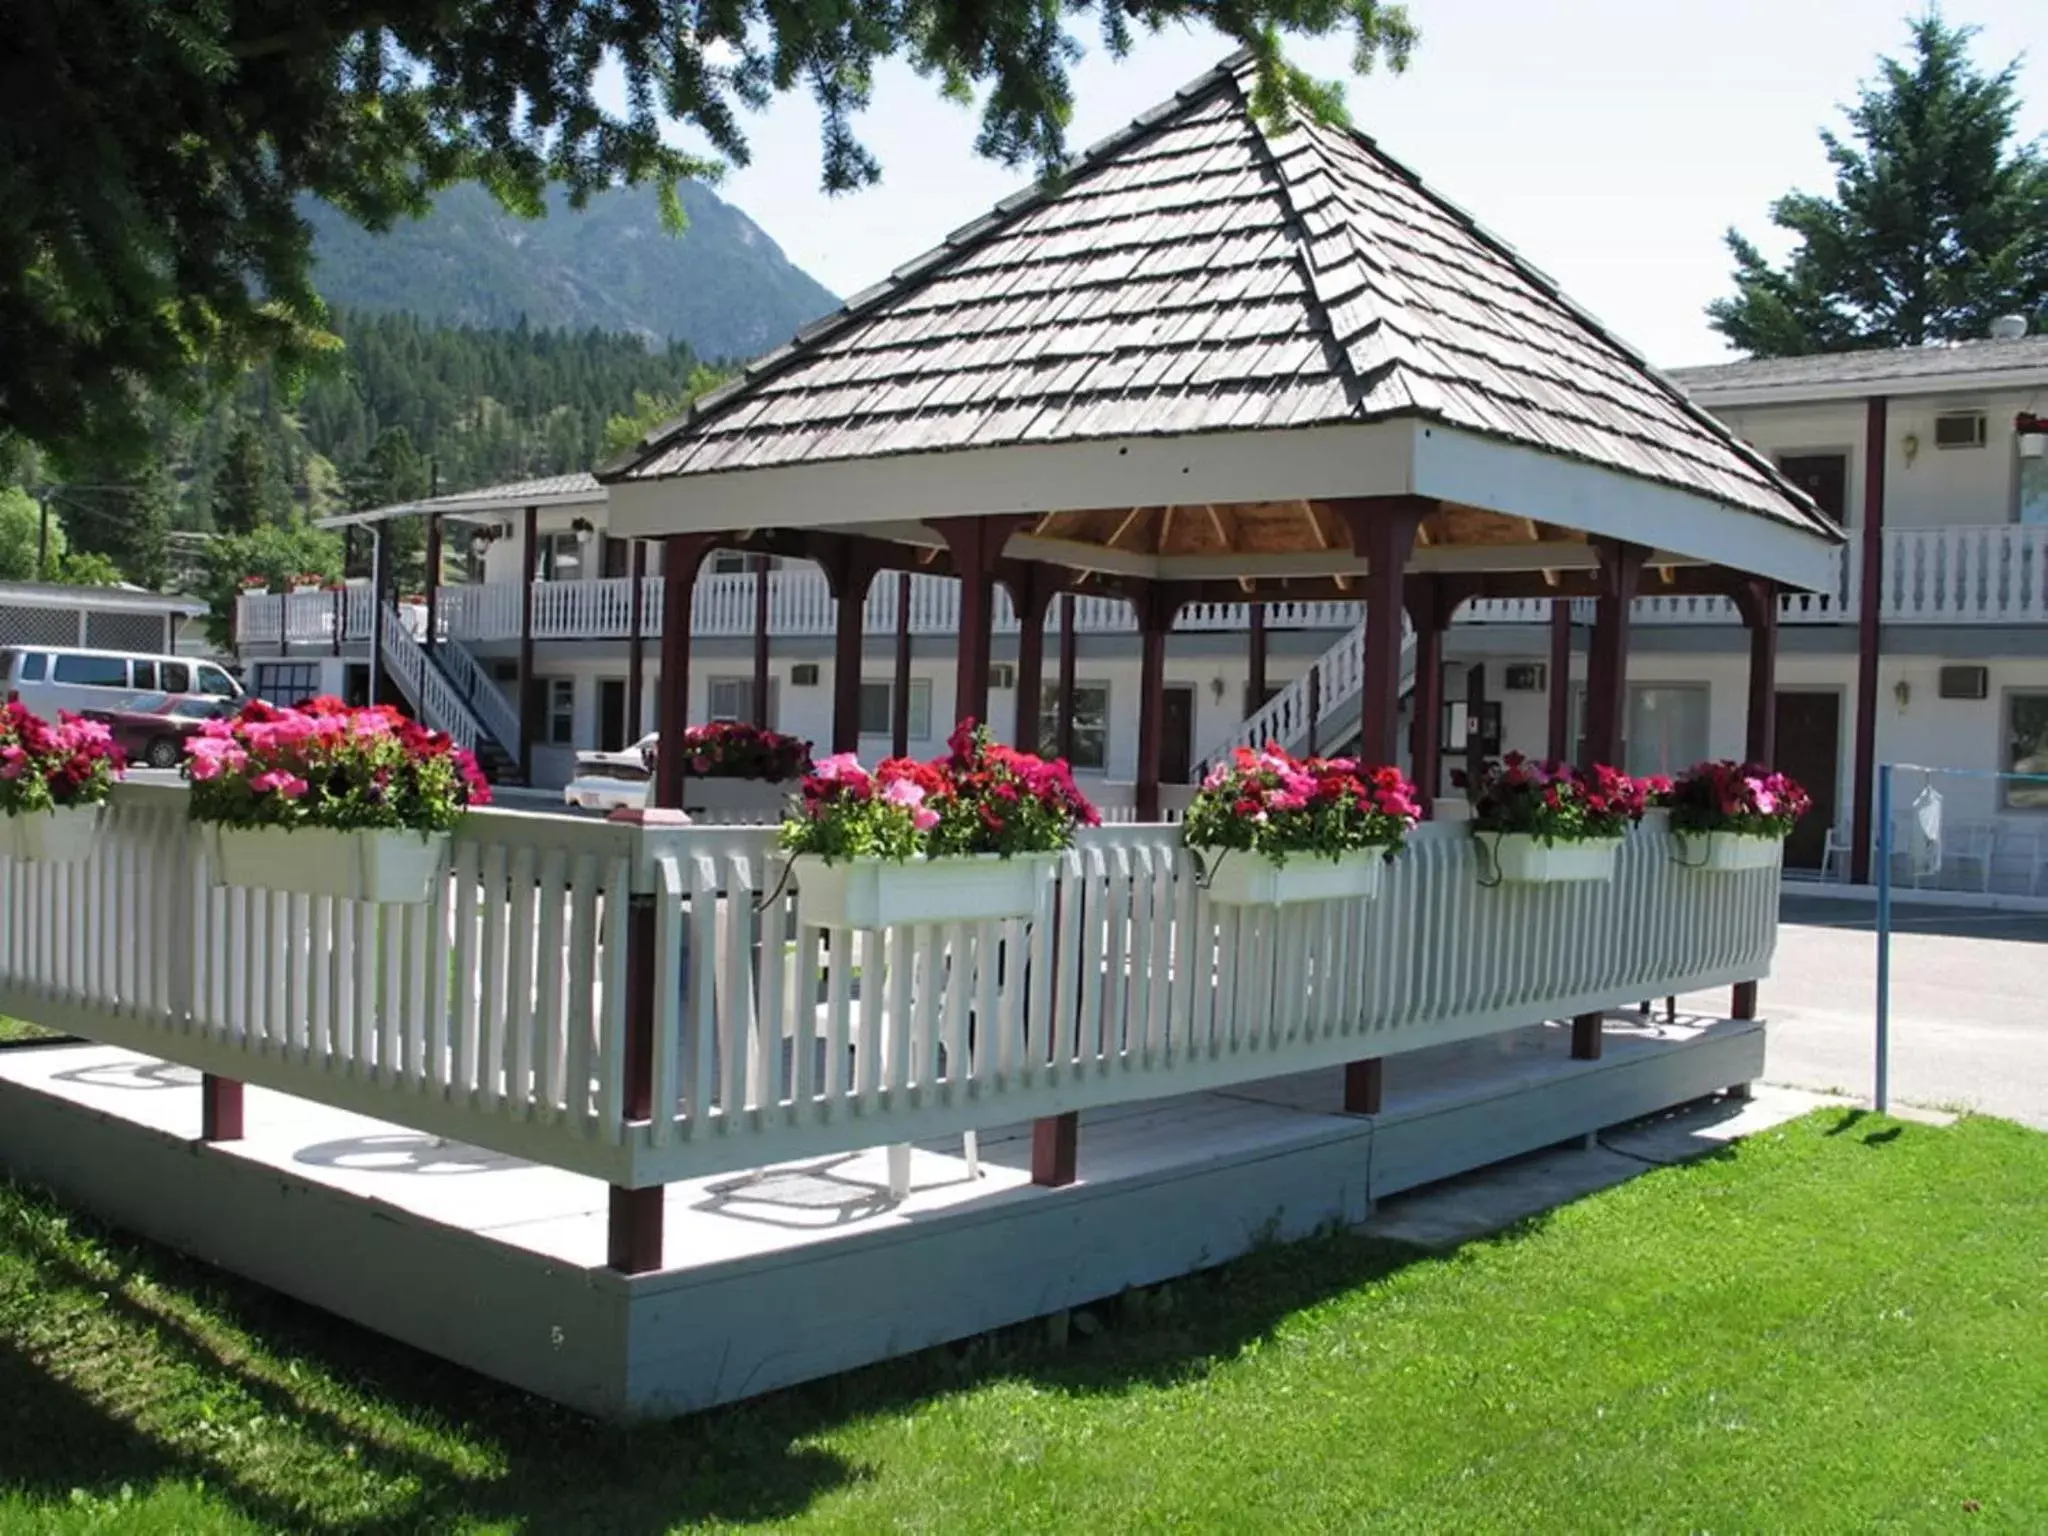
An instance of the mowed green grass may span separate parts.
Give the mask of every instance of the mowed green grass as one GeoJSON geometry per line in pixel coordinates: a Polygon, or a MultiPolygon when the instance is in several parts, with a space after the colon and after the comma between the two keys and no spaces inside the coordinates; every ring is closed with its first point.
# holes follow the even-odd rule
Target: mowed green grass
{"type": "Polygon", "coordinates": [[[54,1038],[54,1033],[40,1026],[0,1015],[0,1044],[54,1038]]]}
{"type": "Polygon", "coordinates": [[[672,1424],[624,1430],[591,1424],[73,1219],[40,1194],[0,1192],[0,1530],[129,1532],[454,1530],[645,1533],[698,1526],[877,1531],[1741,1530],[2048,1529],[2048,1137],[1976,1119],[1943,1130],[1832,1110],[1687,1167],[1658,1171],[1492,1241],[1433,1257],[1344,1235],[1260,1253],[1227,1269],[1099,1309],[1058,1349],[1035,1327],[672,1424]]]}

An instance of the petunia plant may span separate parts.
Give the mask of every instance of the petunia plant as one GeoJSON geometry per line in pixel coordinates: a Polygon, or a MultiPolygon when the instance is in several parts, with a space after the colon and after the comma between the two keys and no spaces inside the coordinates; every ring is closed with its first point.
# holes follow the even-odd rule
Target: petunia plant
{"type": "Polygon", "coordinates": [[[685,729],[680,745],[687,774],[697,777],[782,782],[797,779],[811,771],[811,743],[795,737],[741,722],[714,722],[685,729]]]}
{"type": "Polygon", "coordinates": [[[906,758],[884,759],[871,773],[850,752],[820,759],[802,782],[800,810],[782,825],[781,846],[795,854],[813,854],[829,862],[868,857],[901,861],[914,857],[993,855],[1005,857],[1059,851],[1071,845],[1076,827],[1096,824],[1100,817],[1076,786],[1065,761],[1050,761],[997,744],[971,720],[962,722],[949,741],[949,754],[925,763],[906,758]]]}
{"type": "Polygon", "coordinates": [[[102,804],[126,766],[105,725],[62,711],[54,726],[15,700],[0,710],[0,813],[11,816],[102,804]]]}
{"type": "Polygon", "coordinates": [[[424,834],[452,830],[469,808],[490,802],[490,790],[473,757],[444,734],[432,731],[384,706],[355,708],[323,696],[292,710],[254,699],[232,718],[206,721],[188,746],[185,772],[191,783],[190,816],[196,822],[243,828],[401,829],[424,834]]]}
{"type": "Polygon", "coordinates": [[[1271,744],[1262,750],[1241,747],[1211,769],[1191,803],[1181,826],[1184,843],[1201,850],[1254,852],[1282,865],[1293,855],[1333,859],[1370,847],[1396,853],[1421,814],[1414,786],[1396,767],[1364,765],[1350,758],[1297,758],[1271,744]]]}
{"type": "Polygon", "coordinates": [[[1718,832],[1783,840],[1811,807],[1811,796],[1790,776],[1758,764],[1722,760],[1700,763],[1682,773],[1659,800],[1669,807],[1673,829],[1682,833],[1704,834],[1718,832]]]}
{"type": "Polygon", "coordinates": [[[1545,844],[1620,838],[1640,819],[1649,802],[1651,786],[1607,765],[1596,765],[1585,772],[1557,761],[1536,762],[1512,751],[1496,763],[1488,763],[1468,789],[1475,831],[1527,835],[1545,844]]]}

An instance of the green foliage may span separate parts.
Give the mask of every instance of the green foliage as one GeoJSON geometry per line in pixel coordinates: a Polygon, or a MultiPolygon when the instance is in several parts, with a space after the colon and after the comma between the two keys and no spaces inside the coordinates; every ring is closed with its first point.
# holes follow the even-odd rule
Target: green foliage
{"type": "Polygon", "coordinates": [[[672,228],[683,223],[678,181],[748,158],[740,115],[791,89],[806,88],[821,108],[824,182],[836,190],[874,180],[880,169],[852,131],[883,60],[901,55],[949,96],[983,95],[979,150],[1006,163],[1063,164],[1076,44],[1067,27],[1093,21],[1113,53],[1128,47],[1132,26],[1204,21],[1258,50],[1271,106],[1333,110],[1332,94],[1284,65],[1278,35],[1351,29],[1360,66],[1385,56],[1398,68],[1415,38],[1402,7],[1379,0],[1136,0],[1122,7],[1082,0],[855,8],[663,0],[570,0],[552,5],[316,0],[48,0],[9,32],[4,79],[10,124],[8,195],[0,221],[0,430],[48,447],[142,443],[151,397],[186,409],[265,359],[288,381],[301,379],[333,343],[310,267],[310,233],[299,200],[311,194],[373,231],[425,210],[438,190],[475,180],[513,213],[539,213],[551,181],[577,206],[618,183],[654,182],[672,228]],[[600,74],[623,77],[625,110],[611,112],[596,95],[600,74]],[[710,150],[708,158],[674,147],[670,127],[710,150]]]}
{"type": "Polygon", "coordinates": [[[251,420],[239,421],[228,443],[212,491],[211,520],[216,531],[229,535],[245,535],[281,519],[288,511],[289,491],[275,470],[263,437],[251,420]]]}
{"type": "Polygon", "coordinates": [[[0,486],[0,581],[40,581],[82,586],[111,585],[121,580],[121,574],[103,554],[73,550],[65,519],[54,507],[50,508],[44,558],[39,569],[37,561],[39,541],[42,537],[43,504],[17,486],[0,486]]]}
{"type": "Polygon", "coordinates": [[[153,456],[137,463],[117,457],[93,457],[72,466],[72,478],[52,491],[64,511],[73,549],[81,556],[92,556],[96,567],[109,573],[107,580],[124,579],[153,590],[164,588],[170,577],[169,536],[176,500],[176,487],[163,461],[153,456]]]}
{"type": "Polygon", "coordinates": [[[608,460],[625,455],[638,447],[652,433],[683,415],[696,398],[718,387],[733,375],[731,371],[700,364],[692,369],[686,382],[680,389],[657,392],[635,391],[633,410],[611,416],[603,429],[601,458],[608,460]]]}
{"type": "Polygon", "coordinates": [[[246,577],[262,577],[269,591],[285,592],[294,576],[315,573],[332,582],[342,577],[342,544],[336,534],[296,521],[263,525],[246,534],[228,534],[215,538],[207,548],[204,590],[201,594],[209,605],[206,626],[209,638],[222,649],[232,646],[234,611],[246,577]]]}
{"type": "Polygon", "coordinates": [[[1735,346],[1756,357],[1864,348],[1889,348],[1984,337],[1993,318],[2015,312],[2048,323],[2048,162],[2037,144],[2016,143],[2017,64],[1987,75],[1973,65],[1968,46],[1975,29],[1949,26],[1932,11],[1909,22],[1911,58],[1882,60],[1879,82],[1866,86],[1849,114],[1850,140],[1825,130],[1821,136],[1836,173],[1834,198],[1793,192],[1772,205],[1772,222],[1797,240],[1789,261],[1775,268],[1749,239],[1730,229],[1737,292],[1708,306],[1713,326],[1735,346]]]}

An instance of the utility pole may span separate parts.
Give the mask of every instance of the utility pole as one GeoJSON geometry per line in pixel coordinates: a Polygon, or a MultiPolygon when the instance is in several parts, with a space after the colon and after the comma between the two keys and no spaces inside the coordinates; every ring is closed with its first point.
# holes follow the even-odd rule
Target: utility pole
{"type": "Polygon", "coordinates": [[[51,512],[49,498],[47,494],[39,500],[39,524],[36,565],[34,580],[43,581],[48,573],[48,547],[51,512]]]}

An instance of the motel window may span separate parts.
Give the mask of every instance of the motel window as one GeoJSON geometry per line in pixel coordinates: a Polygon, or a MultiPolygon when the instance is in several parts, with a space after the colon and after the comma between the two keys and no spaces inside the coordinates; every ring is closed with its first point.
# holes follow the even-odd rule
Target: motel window
{"type": "Polygon", "coordinates": [[[586,578],[586,542],[584,536],[573,530],[541,535],[538,552],[539,578],[546,581],[578,581],[586,578]]]}
{"type": "Polygon", "coordinates": [[[1659,775],[1674,776],[1708,757],[1708,724],[1709,688],[1705,685],[1635,685],[1629,689],[1625,771],[1634,776],[1659,775]]]}
{"type": "Polygon", "coordinates": [[[268,703],[282,707],[294,707],[320,693],[320,666],[312,663],[265,664],[256,670],[253,690],[256,696],[268,703]]]}
{"type": "MultiPolygon", "coordinates": [[[[2048,525],[2048,455],[2037,457],[2021,457],[2018,461],[2018,496],[2016,518],[2021,524],[2048,525]]],[[[2044,440],[2036,436],[2037,443],[2044,440]]]]}
{"type": "Polygon", "coordinates": [[[2006,694],[2004,770],[2030,778],[2005,780],[2004,804],[2013,809],[2048,810],[2048,691],[2017,691],[2006,694]]]}
{"type": "MultiPolygon", "coordinates": [[[[860,734],[888,739],[893,733],[894,680],[864,681],[860,691],[860,734]]],[[[925,678],[912,678],[909,684],[908,734],[911,740],[929,740],[931,729],[931,681],[925,678]]]]}
{"type": "MultiPolygon", "coordinates": [[[[1107,724],[1109,716],[1109,686],[1105,683],[1084,682],[1075,684],[1073,700],[1073,747],[1071,761],[1073,768],[1101,771],[1107,766],[1107,724]]],[[[1059,691],[1056,684],[1048,684],[1042,689],[1039,716],[1039,734],[1043,752],[1050,754],[1057,750],[1059,721],[1059,691]]]]}
{"type": "Polygon", "coordinates": [[[574,746],[575,682],[573,678],[556,677],[536,680],[541,690],[542,718],[542,742],[550,746],[574,746]]]}
{"type": "MultiPolygon", "coordinates": [[[[711,677],[707,685],[708,720],[715,722],[737,721],[751,723],[755,720],[752,677],[711,677]]],[[[767,701],[768,708],[766,724],[772,729],[776,718],[778,698],[776,681],[771,678],[767,701]]]]}

